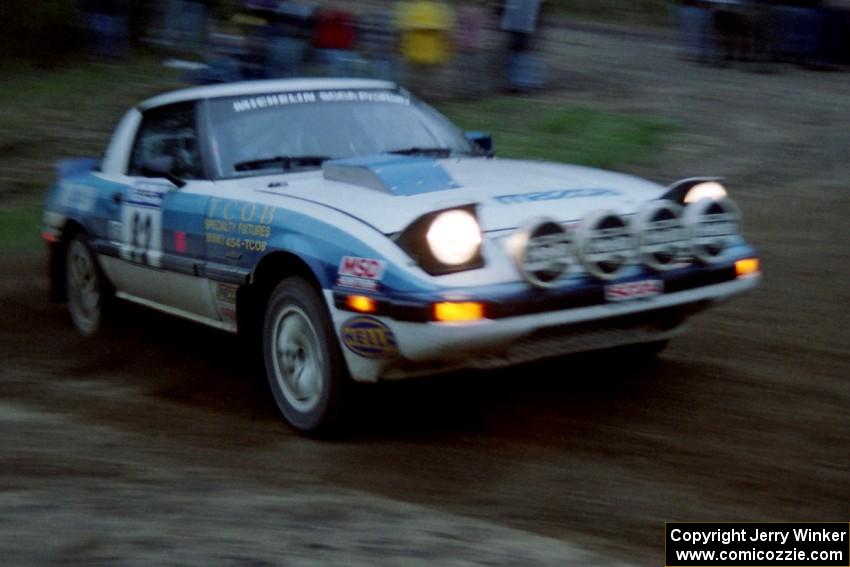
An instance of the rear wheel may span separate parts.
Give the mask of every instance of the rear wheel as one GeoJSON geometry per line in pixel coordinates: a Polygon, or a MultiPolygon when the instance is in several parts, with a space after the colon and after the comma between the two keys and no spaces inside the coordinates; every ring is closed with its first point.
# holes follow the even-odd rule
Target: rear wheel
{"type": "Polygon", "coordinates": [[[87,337],[95,335],[103,329],[108,302],[112,295],[111,287],[103,275],[87,240],[83,234],[78,234],[72,238],[66,249],[65,266],[65,275],[68,303],[68,309],[72,322],[80,334],[87,337]]]}
{"type": "Polygon", "coordinates": [[[341,416],[344,393],[349,379],[327,309],[318,293],[307,281],[299,277],[288,277],[281,281],[271,294],[265,310],[262,340],[266,372],[275,401],[286,419],[293,427],[301,431],[314,434],[329,433],[338,425],[341,416]]]}

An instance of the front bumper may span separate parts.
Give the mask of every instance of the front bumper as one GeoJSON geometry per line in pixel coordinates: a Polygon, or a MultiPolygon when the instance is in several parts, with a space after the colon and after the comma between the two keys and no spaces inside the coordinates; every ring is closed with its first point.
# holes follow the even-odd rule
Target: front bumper
{"type": "Polygon", "coordinates": [[[351,375],[357,381],[403,378],[464,368],[493,368],[577,352],[666,339],[676,334],[690,315],[756,286],[761,275],[754,275],[677,291],[670,289],[662,295],[620,303],[595,303],[544,311],[532,309],[523,314],[502,316],[469,323],[441,323],[412,320],[399,320],[388,314],[370,317],[390,333],[395,348],[381,350],[379,357],[365,357],[346,347],[341,330],[356,314],[340,309],[335,305],[333,291],[326,292],[333,319],[351,375]]]}

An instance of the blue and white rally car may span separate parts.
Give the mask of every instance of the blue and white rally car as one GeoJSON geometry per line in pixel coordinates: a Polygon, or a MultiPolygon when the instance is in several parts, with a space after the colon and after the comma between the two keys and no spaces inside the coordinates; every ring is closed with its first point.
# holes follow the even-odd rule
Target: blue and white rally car
{"type": "Polygon", "coordinates": [[[760,276],[757,255],[740,235],[740,213],[716,179],[690,179],[668,187],[628,176],[584,167],[493,158],[488,135],[459,132],[447,119],[391,82],[339,79],[262,81],[192,88],[157,96],[129,110],[119,124],[102,160],[69,160],[60,164],[60,174],[45,203],[43,236],[50,246],[50,276],[55,300],[67,300],[72,321],[84,336],[100,331],[114,296],[232,332],[248,333],[261,341],[269,383],[282,413],[294,428],[315,433],[337,423],[350,381],[373,382],[471,367],[490,368],[580,351],[639,344],[648,352],[658,352],[692,314],[756,285],[760,276]]]}

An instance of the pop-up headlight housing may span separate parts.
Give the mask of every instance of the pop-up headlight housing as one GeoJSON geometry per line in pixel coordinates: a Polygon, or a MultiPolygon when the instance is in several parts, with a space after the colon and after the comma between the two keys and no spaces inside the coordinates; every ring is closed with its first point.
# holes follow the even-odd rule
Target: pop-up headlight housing
{"type": "Polygon", "coordinates": [[[482,234],[473,205],[432,212],[423,216],[415,221],[397,237],[396,241],[425,271],[433,275],[438,275],[479,268],[484,264],[481,254],[482,234]]]}

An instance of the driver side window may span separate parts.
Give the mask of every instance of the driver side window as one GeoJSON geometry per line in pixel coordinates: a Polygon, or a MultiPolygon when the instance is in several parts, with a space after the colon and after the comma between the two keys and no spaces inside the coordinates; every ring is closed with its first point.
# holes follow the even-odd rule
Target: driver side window
{"type": "Polygon", "coordinates": [[[174,104],[150,110],[145,113],[134,144],[128,169],[128,175],[133,176],[157,175],[150,170],[161,173],[160,169],[166,169],[168,173],[184,179],[198,179],[203,177],[203,171],[197,133],[194,102],[174,104]]]}

